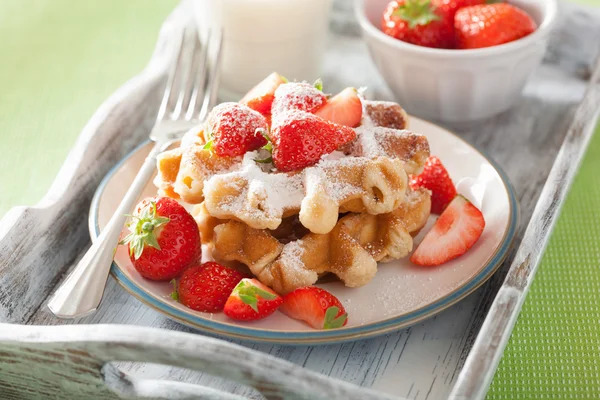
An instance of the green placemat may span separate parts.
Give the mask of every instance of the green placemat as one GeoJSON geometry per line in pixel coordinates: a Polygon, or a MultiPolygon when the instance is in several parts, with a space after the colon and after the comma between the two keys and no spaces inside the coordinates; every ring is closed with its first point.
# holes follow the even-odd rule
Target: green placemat
{"type": "Polygon", "coordinates": [[[569,193],[545,254],[501,361],[488,395],[488,400],[537,399],[600,399],[600,137],[600,126],[596,131],[578,174],[569,193]]]}
{"type": "Polygon", "coordinates": [[[36,204],[46,192],[80,131],[100,104],[125,81],[139,72],[150,58],[161,24],[178,1],[172,0],[0,0],[0,218],[11,206],[36,204]]]}

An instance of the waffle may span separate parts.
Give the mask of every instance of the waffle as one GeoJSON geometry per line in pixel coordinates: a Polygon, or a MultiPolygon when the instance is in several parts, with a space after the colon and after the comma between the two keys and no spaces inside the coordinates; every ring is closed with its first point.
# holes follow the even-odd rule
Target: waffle
{"type": "Polygon", "coordinates": [[[281,223],[284,217],[299,214],[300,222],[313,233],[327,233],[335,226],[340,212],[363,212],[371,214],[379,214],[389,212],[398,207],[404,200],[407,184],[407,176],[401,161],[385,157],[371,159],[364,157],[350,157],[337,160],[325,160],[294,175],[283,173],[267,173],[261,170],[254,160],[258,155],[249,152],[246,156],[241,170],[214,176],[204,184],[205,206],[209,214],[220,219],[230,219],[240,221],[255,229],[276,229],[281,223]]]}
{"type": "MultiPolygon", "coordinates": [[[[221,221],[215,225],[200,228],[214,230],[213,242],[215,259],[225,261],[238,261],[248,266],[250,270],[259,280],[279,293],[285,294],[297,288],[312,285],[325,273],[333,273],[349,287],[359,287],[369,282],[374,276],[377,270],[377,262],[384,262],[404,257],[412,250],[412,234],[416,234],[425,224],[429,215],[430,205],[430,194],[427,190],[408,191],[405,202],[392,212],[375,215],[363,213],[349,213],[341,217],[330,232],[326,234],[307,233],[299,239],[291,241],[285,244],[270,231],[265,229],[255,229],[239,221],[221,221]]],[[[296,234],[297,230],[291,229],[291,233],[296,234]]]]}
{"type": "Polygon", "coordinates": [[[429,154],[429,145],[426,137],[408,131],[408,116],[396,103],[363,101],[363,119],[356,129],[356,139],[334,152],[325,156],[315,165],[299,171],[284,173],[275,171],[272,165],[255,162],[268,156],[263,150],[246,153],[243,157],[220,157],[203,148],[206,140],[201,126],[187,133],[178,148],[162,153],[158,158],[158,175],[155,181],[161,195],[172,197],[193,205],[192,214],[197,222],[203,243],[212,246],[213,257],[220,262],[245,264],[260,281],[282,294],[313,284],[323,275],[333,274],[350,287],[362,286],[371,280],[377,271],[377,263],[405,257],[412,249],[412,238],[426,222],[430,212],[430,192],[421,189],[413,192],[408,186],[408,174],[419,174],[429,154]]]}
{"type": "Polygon", "coordinates": [[[269,170],[269,166],[255,163],[255,159],[265,158],[255,152],[248,153],[243,157],[228,158],[220,157],[203,148],[204,136],[201,127],[189,132],[182,142],[181,147],[161,154],[158,159],[159,173],[155,181],[159,189],[159,194],[180,199],[189,204],[198,204],[203,202],[208,214],[219,219],[229,219],[243,222],[253,229],[276,229],[284,218],[299,214],[301,224],[314,233],[323,234],[330,232],[337,223],[339,213],[347,212],[377,214],[388,213],[397,208],[404,200],[407,183],[407,173],[419,173],[430,152],[426,137],[399,128],[406,128],[408,120],[405,111],[395,103],[363,101],[363,120],[357,130],[357,139],[340,150],[324,157],[320,163],[295,173],[276,173],[269,170]]]}

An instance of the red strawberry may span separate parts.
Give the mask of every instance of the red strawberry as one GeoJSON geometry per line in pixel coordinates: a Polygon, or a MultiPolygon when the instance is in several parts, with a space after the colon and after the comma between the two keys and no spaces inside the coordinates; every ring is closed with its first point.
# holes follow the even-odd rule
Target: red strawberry
{"type": "Polygon", "coordinates": [[[242,155],[249,151],[255,150],[265,145],[267,141],[264,136],[268,130],[268,126],[267,121],[264,116],[248,107],[239,103],[227,102],[214,107],[207,118],[206,127],[206,132],[210,140],[204,148],[209,148],[219,156],[224,157],[232,157],[242,155]]]}
{"type": "Polygon", "coordinates": [[[463,196],[459,195],[449,205],[439,218],[412,255],[410,259],[414,264],[425,266],[434,266],[439,265],[460,256],[470,249],[480,237],[484,229],[485,225],[484,217],[479,209],[478,209],[463,196]]]}
{"type": "Polygon", "coordinates": [[[273,143],[273,151],[272,156],[274,164],[280,171],[290,171],[300,169],[317,163],[323,155],[331,153],[344,144],[354,139],[356,134],[352,128],[332,123],[314,115],[300,111],[288,111],[274,118],[270,137],[273,143]]]}
{"type": "Polygon", "coordinates": [[[316,88],[305,82],[300,83],[296,82],[281,84],[275,92],[275,96],[272,107],[272,113],[274,116],[288,110],[299,110],[309,112],[314,112],[326,103],[327,99],[323,92],[316,88]]]}
{"type": "Polygon", "coordinates": [[[315,115],[335,123],[351,127],[355,127],[359,125],[362,117],[362,103],[355,88],[348,87],[341,92],[328,100],[326,104],[315,112],[315,115]]]}
{"type": "Polygon", "coordinates": [[[185,270],[181,276],[178,283],[178,300],[186,306],[197,311],[206,312],[217,312],[222,311],[229,296],[238,283],[243,279],[249,276],[232,268],[226,267],[215,262],[208,262],[203,264],[190,267],[185,270]]]}
{"type": "Polygon", "coordinates": [[[134,214],[130,216],[129,228],[130,232],[119,244],[128,244],[131,261],[138,272],[147,279],[156,280],[170,280],[176,277],[187,267],[198,260],[201,255],[201,246],[200,237],[197,225],[192,216],[176,200],[164,197],[147,199],[139,203],[134,214]]]}
{"type": "Polygon", "coordinates": [[[452,48],[454,44],[453,12],[447,7],[438,7],[429,0],[401,0],[397,1],[391,1],[388,5],[383,15],[382,22],[382,31],[386,34],[400,40],[422,46],[438,48],[452,48]]]}
{"type": "Polygon", "coordinates": [[[454,21],[457,47],[463,49],[470,49],[488,47],[498,45],[516,40],[528,35],[534,31],[537,27],[535,21],[524,11],[512,5],[503,3],[498,4],[480,5],[462,8],[456,13],[454,21]]]}
{"type": "Polygon", "coordinates": [[[236,320],[255,320],[264,318],[275,312],[283,302],[282,298],[272,290],[255,279],[250,279],[246,278],[241,280],[228,298],[224,308],[224,313],[229,317],[236,320]]]}
{"type": "Polygon", "coordinates": [[[339,300],[333,295],[325,290],[314,286],[309,287],[299,288],[284,296],[281,311],[289,317],[307,322],[311,326],[316,329],[330,329],[339,328],[347,324],[347,313],[339,300]]]}
{"type": "Polygon", "coordinates": [[[250,90],[239,102],[242,103],[264,115],[269,115],[271,112],[271,108],[274,98],[274,94],[278,86],[288,81],[284,77],[275,72],[274,72],[250,90]]]}
{"type": "Polygon", "coordinates": [[[454,17],[457,11],[462,8],[469,6],[477,5],[482,4],[486,4],[486,0],[431,0],[432,5],[437,9],[443,12],[445,16],[449,17],[452,22],[454,21],[454,17]]]}
{"type": "Polygon", "coordinates": [[[431,212],[435,214],[441,214],[447,206],[455,197],[457,193],[454,185],[447,171],[438,158],[434,156],[430,156],[426,162],[423,170],[419,176],[411,176],[410,186],[413,190],[422,187],[431,190],[432,194],[431,199],[431,212]]]}

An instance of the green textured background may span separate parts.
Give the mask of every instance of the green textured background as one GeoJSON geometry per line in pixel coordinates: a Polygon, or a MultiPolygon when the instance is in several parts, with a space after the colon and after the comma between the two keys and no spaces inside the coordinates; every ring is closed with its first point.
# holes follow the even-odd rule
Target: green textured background
{"type": "Polygon", "coordinates": [[[488,396],[488,400],[537,399],[600,399],[600,174],[600,129],[597,129],[578,174],[569,193],[549,244],[501,361],[488,396]]]}
{"type": "MultiPolygon", "coordinates": [[[[11,206],[35,204],[45,193],[84,124],[105,98],[129,78],[141,70],[151,54],[160,24],[178,1],[165,0],[0,0],[0,212],[0,218],[11,206]]],[[[543,261],[527,299],[488,395],[488,399],[600,399],[600,270],[600,180],[600,133],[596,132],[581,169],[571,190],[543,261]]],[[[598,0],[584,0],[580,3],[599,4],[598,0]]]]}

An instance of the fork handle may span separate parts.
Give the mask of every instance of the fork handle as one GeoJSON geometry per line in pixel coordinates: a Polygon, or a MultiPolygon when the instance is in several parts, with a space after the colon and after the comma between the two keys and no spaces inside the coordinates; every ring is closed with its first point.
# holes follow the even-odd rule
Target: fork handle
{"type": "Polygon", "coordinates": [[[140,194],[154,173],[156,166],[156,157],[168,143],[156,143],[147,157],[137,175],[115,212],[99,236],[73,270],[59,287],[48,302],[48,306],[52,313],[59,318],[66,319],[71,319],[85,316],[95,311],[100,304],[118,241],[126,219],[125,214],[131,212],[140,194]]]}

